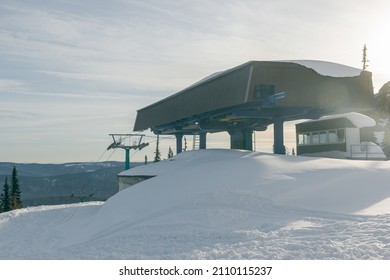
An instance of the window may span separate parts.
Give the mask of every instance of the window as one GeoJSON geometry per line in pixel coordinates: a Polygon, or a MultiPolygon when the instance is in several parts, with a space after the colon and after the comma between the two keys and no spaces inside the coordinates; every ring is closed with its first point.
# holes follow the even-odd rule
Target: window
{"type": "Polygon", "coordinates": [[[319,144],[319,132],[312,132],[312,140],[313,144],[319,144]]]}
{"type": "Polygon", "coordinates": [[[334,129],[321,131],[317,131],[301,133],[298,134],[298,145],[309,145],[328,144],[345,143],[345,128],[341,128],[339,129],[334,129]]]}
{"type": "Polygon", "coordinates": [[[344,143],[345,141],[345,129],[338,129],[337,132],[337,142],[341,143],[339,142],[344,143]]]}
{"type": "Polygon", "coordinates": [[[328,133],[328,137],[329,143],[337,143],[338,141],[337,133],[336,130],[329,130],[328,133]]]}
{"type": "Polygon", "coordinates": [[[319,134],[319,142],[322,144],[326,144],[327,142],[327,131],[320,131],[319,134]]]}
{"type": "Polygon", "coordinates": [[[305,144],[304,139],[304,134],[298,134],[298,145],[300,145],[305,144]]]}
{"type": "Polygon", "coordinates": [[[298,145],[304,145],[311,144],[311,133],[309,132],[310,133],[305,133],[301,134],[303,133],[298,134],[298,145]]]}

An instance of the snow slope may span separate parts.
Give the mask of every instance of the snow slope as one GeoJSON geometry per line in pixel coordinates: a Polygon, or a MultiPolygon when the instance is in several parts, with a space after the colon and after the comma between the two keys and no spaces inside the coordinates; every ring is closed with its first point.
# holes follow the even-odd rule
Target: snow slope
{"type": "Polygon", "coordinates": [[[6,259],[390,259],[390,188],[387,182],[390,174],[390,163],[383,161],[354,161],[318,158],[284,156],[233,150],[204,150],[183,153],[170,160],[129,170],[127,174],[158,175],[153,178],[121,191],[104,203],[90,203],[29,208],[0,214],[0,259],[6,259]]]}

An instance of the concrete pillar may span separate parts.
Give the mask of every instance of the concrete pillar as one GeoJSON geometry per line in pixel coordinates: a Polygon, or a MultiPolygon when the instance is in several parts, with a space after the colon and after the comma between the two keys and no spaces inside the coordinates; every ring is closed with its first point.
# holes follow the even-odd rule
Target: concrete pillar
{"type": "Polygon", "coordinates": [[[241,149],[242,147],[241,142],[242,144],[242,137],[241,131],[237,130],[231,130],[233,131],[228,131],[228,132],[230,136],[230,148],[233,149],[241,149]]]}
{"type": "Polygon", "coordinates": [[[231,135],[230,136],[231,149],[232,149],[253,150],[252,139],[252,135],[253,131],[250,129],[243,129],[239,130],[232,130],[227,132],[231,135]]]}
{"type": "Polygon", "coordinates": [[[182,140],[183,138],[183,134],[179,133],[177,134],[175,134],[176,140],[176,154],[178,154],[182,152],[183,148],[182,140]]]}
{"type": "Polygon", "coordinates": [[[244,144],[244,150],[247,150],[252,151],[253,149],[253,140],[252,136],[253,134],[253,130],[249,129],[244,129],[243,131],[242,129],[243,136],[244,134],[244,140],[243,138],[244,144]]]}
{"type": "Polygon", "coordinates": [[[199,149],[206,149],[206,134],[208,133],[204,132],[200,132],[199,135],[199,149]]]}
{"type": "Polygon", "coordinates": [[[284,144],[284,140],[283,129],[284,119],[282,118],[275,118],[273,119],[274,123],[274,153],[277,154],[285,154],[286,152],[284,144]]]}

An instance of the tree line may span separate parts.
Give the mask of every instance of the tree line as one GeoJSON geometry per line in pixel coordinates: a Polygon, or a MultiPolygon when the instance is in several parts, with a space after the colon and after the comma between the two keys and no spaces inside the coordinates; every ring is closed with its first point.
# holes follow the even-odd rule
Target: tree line
{"type": "Polygon", "coordinates": [[[19,209],[23,207],[21,199],[21,194],[19,181],[17,175],[17,171],[15,167],[14,167],[12,172],[10,185],[8,182],[8,177],[5,178],[5,181],[3,186],[3,190],[0,196],[0,212],[5,212],[10,211],[15,209],[19,209]]]}

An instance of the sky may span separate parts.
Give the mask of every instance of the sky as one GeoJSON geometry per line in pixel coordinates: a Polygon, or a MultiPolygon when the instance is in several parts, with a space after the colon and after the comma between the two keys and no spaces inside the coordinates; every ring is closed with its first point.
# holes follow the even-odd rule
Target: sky
{"type": "MultiPolygon", "coordinates": [[[[44,0],[29,1],[0,0],[0,161],[52,163],[124,159],[124,151],[105,151],[111,142],[110,133],[132,133],[137,110],[168,96],[215,72],[231,68],[251,60],[292,60],[307,59],[331,61],[358,68],[362,67],[362,47],[367,44],[369,64],[368,69],[373,73],[374,91],[378,91],[383,84],[390,80],[390,37],[386,34],[390,27],[390,2],[385,0],[355,1],[253,0],[178,1],[84,0],[44,0]]],[[[256,134],[256,150],[272,151],[272,129],[256,134]]],[[[146,137],[151,146],[139,152],[132,151],[132,160],[143,162],[145,155],[152,161],[156,138],[146,137]]],[[[208,147],[229,148],[227,134],[208,135],[208,147]]],[[[294,126],[286,124],[285,144],[290,150],[294,145],[294,126]]],[[[161,144],[162,158],[167,157],[168,147],[176,145],[172,139],[162,139],[161,144]]],[[[188,137],[189,149],[193,140],[188,137]]]]}

